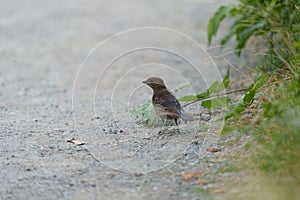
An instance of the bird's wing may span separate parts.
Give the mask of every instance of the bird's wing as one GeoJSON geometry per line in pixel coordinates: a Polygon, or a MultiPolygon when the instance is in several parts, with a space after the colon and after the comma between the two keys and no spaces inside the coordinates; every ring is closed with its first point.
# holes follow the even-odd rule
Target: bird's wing
{"type": "Polygon", "coordinates": [[[154,106],[156,106],[161,110],[165,112],[165,115],[167,115],[171,117],[174,117],[179,118],[181,115],[181,107],[179,101],[168,91],[163,91],[158,97],[158,95],[154,97],[154,101],[153,102],[154,106]]]}

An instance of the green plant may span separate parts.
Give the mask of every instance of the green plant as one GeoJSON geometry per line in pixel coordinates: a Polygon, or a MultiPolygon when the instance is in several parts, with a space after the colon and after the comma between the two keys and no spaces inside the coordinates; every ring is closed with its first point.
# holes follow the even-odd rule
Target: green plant
{"type": "Polygon", "coordinates": [[[232,108],[230,112],[225,116],[225,119],[228,119],[234,116],[237,117],[247,108],[251,105],[255,98],[258,94],[260,89],[265,85],[268,79],[268,74],[264,73],[263,73],[258,76],[258,77],[247,89],[244,96],[243,97],[238,103],[238,104],[233,107],[232,108]]]}
{"type": "Polygon", "coordinates": [[[191,95],[185,96],[179,99],[180,101],[185,102],[191,102],[185,105],[185,106],[189,105],[198,101],[199,101],[203,100],[201,104],[202,107],[210,109],[215,108],[223,108],[228,106],[231,102],[230,98],[225,96],[227,94],[221,93],[227,88],[228,88],[230,81],[230,70],[228,70],[222,82],[216,81],[208,88],[205,92],[194,95],[191,95]]]}
{"type": "Polygon", "coordinates": [[[300,81],[297,79],[290,79],[274,85],[271,89],[265,90],[263,95],[264,101],[262,105],[263,110],[256,119],[245,128],[252,133],[256,139],[255,150],[252,155],[253,163],[255,163],[259,169],[271,176],[274,181],[280,183],[294,194],[300,195],[298,189],[300,186],[300,129],[300,81]]]}
{"type": "Polygon", "coordinates": [[[261,42],[266,51],[267,52],[261,52],[261,57],[266,64],[263,69],[274,70],[281,68],[294,71],[288,63],[290,60],[299,55],[300,43],[300,2],[297,0],[240,0],[240,4],[236,5],[221,6],[219,9],[210,20],[208,27],[208,44],[211,44],[212,39],[216,34],[221,23],[226,18],[232,18],[234,21],[227,33],[221,40],[221,44],[225,45],[234,35],[237,42],[235,48],[237,54],[240,55],[247,42],[252,36],[261,38],[261,42]]]}
{"type": "MultiPolygon", "coordinates": [[[[257,60],[261,64],[257,68],[259,73],[258,78],[248,88],[245,95],[236,106],[235,105],[226,117],[227,121],[224,130],[238,129],[242,132],[252,135],[254,139],[247,146],[247,151],[250,151],[249,157],[252,162],[270,181],[274,185],[279,189],[278,193],[289,194],[285,198],[294,199],[299,199],[300,194],[298,190],[300,186],[300,91],[300,0],[241,0],[238,5],[221,6],[211,19],[208,26],[208,43],[211,44],[212,39],[216,34],[220,25],[225,18],[230,18],[234,21],[229,28],[226,35],[221,39],[221,45],[225,46],[234,35],[236,40],[235,48],[237,55],[240,55],[245,48],[250,38],[258,40],[260,44],[256,43],[260,55],[257,60]],[[242,111],[247,111],[248,117],[241,115],[242,111]],[[253,103],[254,99],[258,100],[253,103]],[[268,74],[264,73],[268,70],[268,74]]],[[[258,195],[258,200],[262,197],[258,195]]]]}

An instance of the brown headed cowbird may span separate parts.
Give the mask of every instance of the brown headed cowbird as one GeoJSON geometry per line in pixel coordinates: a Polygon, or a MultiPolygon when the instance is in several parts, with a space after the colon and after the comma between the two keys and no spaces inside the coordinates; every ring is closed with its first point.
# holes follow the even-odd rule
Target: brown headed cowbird
{"type": "MultiPolygon", "coordinates": [[[[181,118],[185,121],[189,121],[193,120],[193,117],[183,111],[179,102],[176,98],[166,87],[162,79],[157,77],[151,77],[142,83],[146,84],[153,89],[153,92],[152,103],[155,111],[162,121],[163,125],[161,126],[164,126],[165,120],[170,119],[174,119],[175,123],[178,128],[178,124],[177,119],[181,118]]],[[[178,130],[179,132],[179,127],[178,130]]]]}

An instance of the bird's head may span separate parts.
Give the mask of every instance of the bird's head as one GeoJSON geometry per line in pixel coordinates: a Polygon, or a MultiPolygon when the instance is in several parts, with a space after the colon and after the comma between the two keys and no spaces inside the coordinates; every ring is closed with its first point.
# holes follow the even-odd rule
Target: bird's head
{"type": "Polygon", "coordinates": [[[143,83],[146,84],[153,89],[162,88],[166,88],[166,87],[162,79],[157,77],[152,77],[148,78],[145,82],[144,80],[143,83]]]}

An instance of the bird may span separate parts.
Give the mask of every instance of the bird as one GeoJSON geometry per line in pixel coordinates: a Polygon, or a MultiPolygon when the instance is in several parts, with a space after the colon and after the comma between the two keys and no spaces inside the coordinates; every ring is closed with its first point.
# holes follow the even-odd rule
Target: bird
{"type": "MultiPolygon", "coordinates": [[[[153,89],[152,103],[156,114],[159,116],[162,122],[162,126],[161,129],[162,129],[164,125],[166,120],[174,120],[177,127],[178,132],[179,132],[178,119],[182,118],[185,121],[192,121],[194,117],[184,111],[176,97],[168,90],[164,82],[161,78],[157,77],[151,77],[146,80],[142,82],[147,85],[153,89]]],[[[161,133],[161,130],[158,132],[161,133]]]]}

